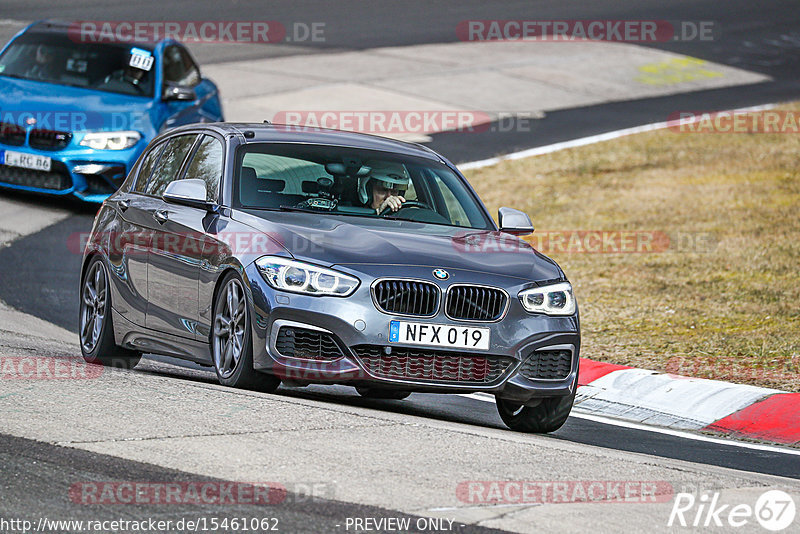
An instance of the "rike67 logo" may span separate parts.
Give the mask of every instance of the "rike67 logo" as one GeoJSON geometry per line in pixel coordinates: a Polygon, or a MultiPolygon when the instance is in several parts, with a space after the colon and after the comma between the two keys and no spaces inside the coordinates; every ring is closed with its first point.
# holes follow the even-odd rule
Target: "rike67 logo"
{"type": "Polygon", "coordinates": [[[754,504],[723,502],[719,492],[703,493],[698,496],[691,493],[677,493],[667,524],[668,527],[702,527],[706,528],[721,527],[727,530],[740,528],[751,524],[755,521],[766,530],[774,532],[782,531],[793,525],[796,514],[796,505],[792,496],[782,490],[769,490],[760,495],[754,504]]]}

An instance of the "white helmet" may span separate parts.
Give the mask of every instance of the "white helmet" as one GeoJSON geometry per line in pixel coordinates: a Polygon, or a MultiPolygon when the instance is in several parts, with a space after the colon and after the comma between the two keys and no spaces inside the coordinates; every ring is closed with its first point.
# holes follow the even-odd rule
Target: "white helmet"
{"type": "Polygon", "coordinates": [[[370,174],[359,179],[358,190],[359,198],[363,204],[367,204],[370,200],[367,190],[367,183],[371,180],[376,180],[382,184],[386,189],[397,189],[406,190],[410,182],[410,178],[407,170],[403,164],[399,163],[384,161],[374,161],[366,163],[371,169],[370,174]]]}

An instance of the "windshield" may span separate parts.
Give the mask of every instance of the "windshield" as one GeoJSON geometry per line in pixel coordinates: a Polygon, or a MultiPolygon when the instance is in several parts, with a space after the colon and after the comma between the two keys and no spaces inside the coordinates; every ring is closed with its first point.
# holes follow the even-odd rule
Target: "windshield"
{"type": "Polygon", "coordinates": [[[305,210],[328,214],[389,218],[477,229],[492,229],[491,222],[475,197],[457,175],[443,164],[422,158],[410,158],[384,152],[315,145],[275,144],[246,144],[238,153],[234,197],[236,207],[263,209],[305,210]]]}
{"type": "Polygon", "coordinates": [[[17,38],[0,57],[0,75],[93,89],[123,94],[152,97],[153,93],[154,64],[152,52],[144,48],[129,45],[87,43],[75,42],[65,35],[26,33],[17,38]]]}

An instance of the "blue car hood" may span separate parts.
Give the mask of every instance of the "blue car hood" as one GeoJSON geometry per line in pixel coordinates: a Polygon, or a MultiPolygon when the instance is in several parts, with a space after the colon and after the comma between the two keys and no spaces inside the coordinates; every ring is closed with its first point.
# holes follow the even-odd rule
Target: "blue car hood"
{"type": "Polygon", "coordinates": [[[560,279],[563,275],[559,267],[551,260],[534,249],[525,241],[506,233],[464,229],[447,226],[414,222],[388,221],[376,218],[321,215],[301,213],[264,211],[247,213],[236,211],[236,219],[268,235],[296,258],[319,264],[356,266],[360,264],[384,264],[429,266],[435,268],[463,269],[536,281],[560,279]]]}
{"type": "Polygon", "coordinates": [[[36,116],[38,122],[59,120],[78,126],[77,130],[140,130],[152,128],[149,112],[154,105],[151,99],[89,89],[0,76],[0,118],[7,122],[19,123],[16,119],[25,114],[36,116]]]}

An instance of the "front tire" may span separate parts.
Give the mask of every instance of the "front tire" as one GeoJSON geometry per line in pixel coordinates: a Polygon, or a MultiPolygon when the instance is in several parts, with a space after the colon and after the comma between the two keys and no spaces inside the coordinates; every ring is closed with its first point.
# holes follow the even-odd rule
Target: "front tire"
{"type": "Polygon", "coordinates": [[[281,384],[277,377],[255,371],[253,367],[253,350],[251,338],[251,328],[249,306],[244,286],[238,274],[231,270],[222,280],[214,305],[214,316],[210,341],[213,363],[220,384],[231,387],[253,389],[272,393],[281,384]]]}
{"type": "MultiPolygon", "coordinates": [[[[544,398],[538,405],[531,407],[518,404],[496,398],[497,409],[502,420],[510,429],[521,432],[534,433],[548,433],[558,430],[566,421],[572,408],[575,397],[575,391],[568,396],[544,398]]],[[[577,378],[575,387],[577,390],[577,378]]]]}
{"type": "Polygon", "coordinates": [[[115,343],[112,316],[112,312],[108,273],[101,257],[96,256],[91,261],[85,272],[81,285],[81,298],[79,316],[79,333],[82,356],[86,362],[105,366],[129,369],[134,367],[140,360],[141,354],[136,351],[120,347],[115,343]]]}

